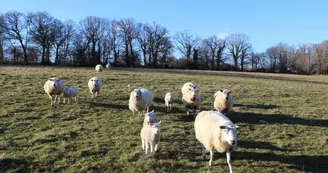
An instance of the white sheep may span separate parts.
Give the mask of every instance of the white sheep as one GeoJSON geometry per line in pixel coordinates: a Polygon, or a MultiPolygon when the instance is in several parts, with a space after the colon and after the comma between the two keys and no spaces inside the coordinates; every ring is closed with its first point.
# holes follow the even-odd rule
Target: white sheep
{"type": "Polygon", "coordinates": [[[78,93],[76,87],[72,86],[71,86],[67,88],[65,88],[63,94],[64,92],[64,98],[63,102],[65,105],[66,101],[67,98],[67,103],[68,105],[71,101],[72,96],[73,97],[75,98],[75,102],[76,102],[78,97],[78,93]]]}
{"type": "Polygon", "coordinates": [[[165,100],[165,104],[167,112],[170,112],[172,110],[172,106],[174,101],[174,94],[171,92],[167,92],[169,93],[166,93],[164,100],[165,100]]]}
{"type": "Polygon", "coordinates": [[[103,71],[103,66],[100,64],[99,64],[95,66],[95,69],[97,73],[99,73],[103,71]]]}
{"type": "Polygon", "coordinates": [[[92,77],[88,82],[88,86],[90,90],[90,91],[92,94],[92,98],[97,97],[100,91],[102,84],[102,82],[100,78],[96,77],[92,77]]]}
{"type": "Polygon", "coordinates": [[[54,105],[58,97],[58,102],[60,102],[60,96],[63,92],[64,88],[64,85],[62,80],[56,77],[53,78],[50,78],[45,82],[44,87],[45,92],[47,93],[51,101],[51,105],[54,105]],[[52,98],[55,97],[54,99],[52,98]]]}
{"type": "Polygon", "coordinates": [[[216,110],[221,112],[225,114],[226,115],[231,109],[233,105],[233,97],[229,94],[233,91],[229,90],[225,89],[226,90],[221,90],[217,91],[214,95],[214,107],[216,110]]]}
{"type": "Polygon", "coordinates": [[[201,144],[203,157],[205,157],[205,153],[204,146],[207,151],[210,151],[210,157],[209,166],[212,166],[213,160],[213,150],[216,149],[219,153],[226,152],[227,161],[230,171],[230,173],[234,172],[231,165],[231,152],[236,148],[237,142],[236,128],[239,126],[235,126],[230,120],[230,119],[225,116],[221,113],[217,111],[201,111],[196,117],[194,124],[195,134],[197,139],[201,144]]]}
{"type": "Polygon", "coordinates": [[[150,144],[150,152],[157,151],[160,141],[160,134],[161,130],[160,126],[161,122],[157,122],[159,123],[154,123],[150,125],[143,126],[140,133],[141,138],[142,142],[142,148],[145,152],[146,155],[148,152],[149,146],[150,144]]]}
{"type": "Polygon", "coordinates": [[[193,91],[198,91],[198,86],[190,82],[186,82],[182,87],[181,89],[182,95],[188,92],[188,91],[195,90],[193,91]]]}
{"type": "Polygon", "coordinates": [[[198,110],[200,109],[200,105],[202,101],[201,102],[201,98],[198,92],[199,91],[193,88],[189,91],[183,94],[182,99],[183,104],[185,109],[186,109],[187,113],[188,116],[189,114],[189,109],[198,110]]]}
{"type": "Polygon", "coordinates": [[[153,96],[151,92],[147,89],[143,88],[138,88],[140,89],[135,89],[130,93],[129,104],[129,108],[133,113],[134,116],[136,110],[140,116],[145,109],[148,113],[149,112],[149,108],[151,105],[153,101],[153,96]]]}
{"type": "Polygon", "coordinates": [[[151,112],[147,112],[145,115],[144,119],[143,126],[155,123],[158,123],[159,121],[158,117],[157,116],[154,111],[153,109],[151,112]]]}
{"type": "Polygon", "coordinates": [[[109,69],[111,68],[111,64],[109,62],[106,64],[106,68],[109,69]]]}

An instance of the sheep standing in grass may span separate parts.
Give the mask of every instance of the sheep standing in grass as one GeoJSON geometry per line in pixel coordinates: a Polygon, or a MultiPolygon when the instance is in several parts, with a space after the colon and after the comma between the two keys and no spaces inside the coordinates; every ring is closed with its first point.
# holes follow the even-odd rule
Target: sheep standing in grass
{"type": "Polygon", "coordinates": [[[64,85],[62,80],[56,77],[53,78],[50,78],[45,82],[44,87],[45,92],[47,93],[51,101],[51,105],[54,105],[58,97],[58,102],[60,102],[60,96],[63,92],[64,88],[64,85]]]}
{"type": "Polygon", "coordinates": [[[143,126],[140,133],[141,138],[142,142],[142,148],[145,152],[146,155],[148,152],[149,146],[150,144],[150,152],[157,151],[159,145],[160,139],[160,133],[161,129],[160,126],[161,122],[157,122],[159,123],[155,123],[143,126]]]}
{"type": "Polygon", "coordinates": [[[99,64],[95,66],[95,69],[97,73],[101,73],[103,70],[103,66],[100,64],[99,64]]]}
{"type": "Polygon", "coordinates": [[[214,95],[214,108],[222,113],[226,115],[231,109],[233,105],[233,99],[231,95],[229,94],[233,91],[229,90],[225,89],[226,90],[221,90],[217,91],[214,95]]]}
{"type": "Polygon", "coordinates": [[[106,64],[106,68],[109,69],[111,68],[111,64],[109,62],[106,64]]]}
{"type": "Polygon", "coordinates": [[[190,91],[184,93],[182,97],[182,101],[185,109],[186,109],[187,113],[188,116],[189,114],[189,109],[193,109],[195,111],[200,109],[201,99],[201,98],[198,92],[198,88],[191,88],[191,90],[188,90],[190,91]]]}
{"type": "Polygon", "coordinates": [[[150,112],[148,112],[146,113],[144,119],[143,126],[155,123],[158,123],[159,121],[158,117],[157,116],[154,111],[154,110],[150,112]]]}
{"type": "Polygon", "coordinates": [[[88,84],[88,88],[89,86],[90,91],[92,94],[92,98],[93,98],[97,97],[100,91],[102,84],[102,82],[100,78],[96,77],[92,77],[89,81],[88,84]]]}
{"type": "Polygon", "coordinates": [[[181,89],[182,95],[190,91],[195,90],[193,91],[198,91],[198,86],[190,82],[186,82],[182,87],[181,89]]]}
{"type": "Polygon", "coordinates": [[[138,88],[140,89],[135,89],[130,93],[129,104],[129,108],[133,113],[134,116],[135,112],[136,110],[140,116],[144,110],[145,111],[149,112],[149,108],[151,105],[153,101],[153,97],[152,93],[148,90],[144,88],[138,88]]]}
{"type": "Polygon", "coordinates": [[[69,87],[64,89],[64,98],[63,102],[65,105],[66,101],[67,98],[67,103],[68,105],[71,101],[72,96],[73,97],[75,98],[75,102],[76,102],[78,97],[78,93],[76,87],[72,86],[69,87]]]}
{"type": "Polygon", "coordinates": [[[217,111],[201,111],[196,117],[194,124],[195,134],[197,139],[201,144],[203,157],[205,157],[205,152],[204,148],[210,152],[210,157],[209,166],[212,166],[213,162],[213,150],[216,149],[219,153],[226,152],[227,161],[230,171],[230,173],[234,172],[231,165],[231,152],[236,148],[237,142],[236,128],[239,126],[236,126],[225,116],[221,113],[217,111]]]}
{"type": "Polygon", "coordinates": [[[171,92],[167,92],[169,93],[166,93],[164,100],[165,100],[165,104],[167,112],[170,112],[172,110],[172,106],[174,101],[174,94],[171,92]]]}

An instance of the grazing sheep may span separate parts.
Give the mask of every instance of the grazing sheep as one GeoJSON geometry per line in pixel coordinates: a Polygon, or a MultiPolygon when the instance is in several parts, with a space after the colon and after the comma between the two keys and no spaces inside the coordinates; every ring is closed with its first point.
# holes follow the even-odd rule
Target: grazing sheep
{"type": "Polygon", "coordinates": [[[174,101],[174,94],[171,92],[167,92],[169,93],[166,93],[164,100],[165,100],[165,104],[167,112],[170,112],[172,110],[172,106],[174,101]]]}
{"type": "Polygon", "coordinates": [[[111,68],[111,64],[109,62],[106,64],[106,68],[109,69],[111,68]]]}
{"type": "Polygon", "coordinates": [[[89,80],[88,84],[88,88],[89,86],[90,91],[92,94],[92,98],[97,97],[100,91],[102,84],[102,82],[100,78],[96,77],[93,77],[89,80]]]}
{"type": "Polygon", "coordinates": [[[230,119],[225,116],[221,113],[217,111],[201,111],[196,117],[194,124],[195,134],[197,139],[201,144],[203,157],[205,157],[205,153],[204,146],[207,151],[210,151],[210,157],[209,166],[213,165],[213,150],[216,149],[219,153],[226,152],[227,161],[230,171],[230,173],[234,172],[231,165],[231,152],[236,148],[237,142],[236,128],[239,126],[235,126],[230,120],[230,119]]]}
{"type": "Polygon", "coordinates": [[[103,71],[103,66],[100,64],[99,64],[95,66],[95,69],[97,73],[99,73],[103,71]]]}
{"type": "Polygon", "coordinates": [[[189,109],[198,110],[200,109],[201,99],[200,94],[199,96],[198,90],[195,90],[194,88],[192,89],[184,94],[183,93],[182,100],[183,104],[185,109],[186,109],[187,113],[188,116],[189,114],[189,109]]]}
{"type": "Polygon", "coordinates": [[[78,93],[76,87],[72,86],[71,86],[67,88],[65,88],[63,94],[64,92],[64,98],[63,102],[65,105],[66,99],[67,97],[67,104],[69,104],[71,100],[72,96],[73,97],[75,98],[75,102],[76,102],[78,97],[78,93]]]}
{"type": "Polygon", "coordinates": [[[233,105],[233,97],[229,94],[233,91],[229,90],[224,89],[226,90],[221,90],[217,91],[214,95],[214,108],[224,114],[227,115],[227,114],[231,109],[233,105]]]}
{"type": "Polygon", "coordinates": [[[157,116],[154,111],[154,110],[150,112],[148,112],[146,113],[144,119],[143,126],[155,123],[158,123],[159,121],[158,117],[157,116]]]}
{"type": "Polygon", "coordinates": [[[153,97],[152,93],[148,90],[143,88],[138,88],[140,89],[135,89],[130,93],[129,104],[129,108],[133,113],[134,116],[136,110],[140,116],[145,109],[148,113],[149,112],[149,108],[151,105],[153,101],[153,97]]]}
{"type": "Polygon", "coordinates": [[[188,82],[184,84],[181,89],[182,95],[188,92],[189,91],[193,91],[191,90],[198,91],[198,86],[190,82],[188,82]]]}
{"type": "Polygon", "coordinates": [[[58,97],[58,102],[60,102],[60,96],[63,92],[64,88],[64,85],[62,80],[56,77],[53,78],[50,78],[45,82],[44,87],[45,92],[47,93],[51,101],[51,105],[54,105],[58,97]],[[53,100],[53,96],[55,97],[53,100]]]}
{"type": "Polygon", "coordinates": [[[159,123],[155,123],[148,125],[142,127],[140,134],[142,142],[142,148],[145,152],[146,155],[148,152],[149,146],[150,144],[150,152],[157,151],[159,145],[160,139],[160,133],[161,129],[160,126],[161,122],[157,122],[159,123]]]}

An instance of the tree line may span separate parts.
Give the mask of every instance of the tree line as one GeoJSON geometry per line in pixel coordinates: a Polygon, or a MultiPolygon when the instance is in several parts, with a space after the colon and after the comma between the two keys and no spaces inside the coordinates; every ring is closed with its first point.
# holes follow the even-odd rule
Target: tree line
{"type": "Polygon", "coordinates": [[[290,45],[283,43],[279,43],[268,48],[263,52],[255,52],[249,40],[248,36],[242,33],[231,34],[224,38],[214,35],[207,38],[202,38],[185,29],[170,36],[169,29],[155,22],[148,24],[141,23],[132,18],[127,18],[116,20],[111,20],[99,17],[89,16],[76,23],[72,20],[60,21],[47,12],[37,12],[23,13],[16,11],[9,11],[0,15],[0,63],[17,64],[65,65],[82,66],[93,66],[100,63],[102,64],[111,63],[112,66],[133,67],[168,68],[179,68],[213,70],[229,70],[273,72],[307,74],[328,74],[328,41],[311,44],[290,45]],[[177,53],[182,55],[176,58],[177,53]]]}

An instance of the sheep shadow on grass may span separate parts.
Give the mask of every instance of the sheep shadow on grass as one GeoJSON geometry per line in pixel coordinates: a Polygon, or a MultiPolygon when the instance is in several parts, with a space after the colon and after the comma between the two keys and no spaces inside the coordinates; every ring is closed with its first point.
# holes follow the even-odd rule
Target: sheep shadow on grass
{"type": "Polygon", "coordinates": [[[32,164],[25,159],[8,158],[4,158],[6,159],[0,160],[0,172],[5,172],[9,170],[14,170],[18,172],[31,172],[33,171],[29,169],[29,166],[32,164]]]}
{"type": "Polygon", "coordinates": [[[277,161],[281,163],[290,164],[292,164],[291,169],[295,169],[299,171],[312,172],[327,172],[328,168],[327,159],[328,161],[328,156],[304,156],[306,155],[298,156],[289,156],[279,155],[272,153],[266,153],[246,152],[240,152],[236,151],[233,155],[233,160],[251,160],[256,162],[263,161],[277,161]]]}
{"type": "Polygon", "coordinates": [[[292,115],[280,114],[266,114],[248,113],[234,112],[232,111],[228,113],[228,117],[236,124],[237,123],[258,124],[296,124],[309,126],[328,127],[328,120],[310,119],[306,119],[294,117],[292,115]]]}
{"type": "Polygon", "coordinates": [[[124,110],[129,109],[128,105],[113,104],[107,103],[91,102],[89,103],[93,106],[100,107],[111,108],[120,109],[124,110]]]}
{"type": "Polygon", "coordinates": [[[271,109],[275,109],[281,107],[276,105],[272,105],[256,104],[252,105],[242,104],[235,104],[232,106],[237,107],[244,107],[248,109],[254,108],[255,109],[266,109],[264,110],[271,109]]]}
{"type": "Polygon", "coordinates": [[[276,146],[268,142],[256,141],[250,141],[238,140],[238,143],[237,147],[240,148],[250,148],[255,149],[253,148],[261,149],[265,149],[277,151],[294,151],[296,150],[281,148],[276,146]]]}

